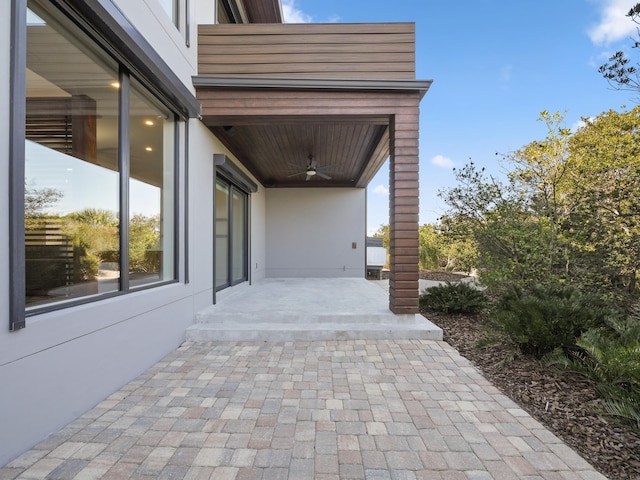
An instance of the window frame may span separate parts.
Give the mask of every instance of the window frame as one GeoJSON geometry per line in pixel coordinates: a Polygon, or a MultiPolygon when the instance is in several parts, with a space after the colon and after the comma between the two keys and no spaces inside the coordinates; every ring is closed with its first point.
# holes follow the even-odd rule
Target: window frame
{"type": "MultiPolygon", "coordinates": [[[[251,194],[258,192],[258,186],[224,154],[213,154],[213,192],[212,197],[213,229],[212,236],[214,244],[213,267],[213,305],[217,304],[217,292],[247,281],[251,282],[251,245],[250,241],[251,235],[251,194]],[[232,281],[225,285],[217,286],[217,265],[215,251],[216,233],[216,187],[218,179],[228,187],[229,199],[228,209],[230,240],[231,234],[232,191],[235,189],[246,196],[244,212],[245,216],[245,234],[243,238],[245,258],[245,278],[236,282],[232,281]]],[[[228,260],[227,279],[231,279],[232,257],[231,246],[227,253],[228,260]]]]}
{"type": "MultiPolygon", "coordinates": [[[[225,187],[227,195],[227,199],[228,237],[226,279],[225,283],[218,285],[217,282],[216,256],[214,254],[214,285],[216,293],[249,280],[249,213],[250,193],[223,173],[217,172],[215,180],[216,184],[219,182],[225,187]],[[242,253],[245,259],[243,267],[242,278],[237,280],[233,279],[233,269],[234,265],[233,260],[235,243],[234,239],[235,208],[233,204],[233,192],[237,192],[243,196],[242,216],[242,220],[244,224],[242,241],[242,253]]],[[[216,230],[216,210],[214,205],[214,230],[216,230]]],[[[214,241],[215,243],[216,237],[214,232],[214,241]]],[[[213,252],[217,253],[215,247],[213,252]]],[[[214,193],[214,203],[215,201],[215,191],[214,193]]]]}
{"type": "MultiPolygon", "coordinates": [[[[118,127],[120,133],[126,132],[129,119],[128,108],[130,79],[134,78],[174,114],[173,165],[174,186],[173,237],[173,274],[171,279],[130,288],[128,276],[129,164],[129,135],[119,137],[120,195],[120,287],[118,291],[78,298],[30,308],[26,307],[25,254],[25,184],[25,169],[27,34],[27,0],[13,0],[11,15],[10,102],[9,179],[9,244],[10,248],[9,273],[11,277],[9,305],[9,331],[16,331],[26,327],[26,318],[45,313],[157,287],[180,281],[180,199],[183,180],[180,175],[180,129],[187,119],[197,117],[201,111],[199,102],[111,0],[49,0],[50,6],[79,28],[101,49],[118,63],[120,83],[118,127]]],[[[188,137],[184,137],[185,152],[188,147],[188,137]]]]}
{"type": "Polygon", "coordinates": [[[10,180],[9,189],[9,244],[10,250],[9,273],[11,275],[9,307],[9,331],[16,331],[26,327],[25,310],[25,294],[26,290],[25,269],[25,230],[24,225],[25,187],[24,183],[25,171],[26,100],[26,54],[27,26],[26,22],[27,8],[27,0],[16,0],[12,2],[11,34],[10,85],[10,115],[9,176],[10,180]]]}

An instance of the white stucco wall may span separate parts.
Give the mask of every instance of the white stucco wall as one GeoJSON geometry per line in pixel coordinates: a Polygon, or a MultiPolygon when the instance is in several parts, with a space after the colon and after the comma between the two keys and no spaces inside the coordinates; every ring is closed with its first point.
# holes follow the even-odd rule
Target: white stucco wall
{"type": "Polygon", "coordinates": [[[365,277],[365,254],[366,218],[365,211],[366,193],[365,189],[307,188],[305,189],[266,189],[266,233],[267,277],[365,277]],[[355,242],[356,248],[352,248],[355,242]]]}
{"type": "MultiPolygon", "coordinates": [[[[185,35],[175,27],[158,0],[112,0],[129,20],[135,25],[138,30],[149,42],[162,58],[193,92],[195,91],[190,80],[191,76],[197,74],[197,25],[192,22],[190,29],[191,36],[190,41],[191,47],[187,48],[185,35]]],[[[198,0],[190,2],[192,13],[196,10],[197,3],[207,2],[210,0],[198,0]]],[[[184,15],[181,11],[182,22],[184,25],[184,15]]]]}
{"type": "Polygon", "coordinates": [[[266,267],[267,263],[266,258],[266,203],[267,199],[266,194],[266,189],[260,184],[257,192],[251,195],[250,202],[250,247],[249,270],[249,275],[251,283],[264,279],[267,271],[266,267]]]}
{"type": "MultiPolygon", "coordinates": [[[[198,119],[189,120],[189,186],[180,183],[180,282],[27,318],[27,328],[16,332],[8,332],[10,272],[8,268],[10,255],[8,242],[9,140],[9,108],[2,108],[0,112],[0,189],[5,194],[0,197],[0,265],[4,266],[0,271],[0,438],[0,467],[91,408],[183,343],[186,328],[192,324],[196,311],[211,304],[213,296],[213,228],[212,205],[213,153],[228,153],[198,119]],[[185,285],[184,248],[187,237],[189,242],[189,283],[185,285]],[[189,236],[183,230],[187,192],[189,208],[189,236]]],[[[161,11],[152,14],[157,7],[157,0],[136,1],[118,0],[121,10],[146,35],[162,57],[192,91],[191,76],[195,71],[196,48],[186,49],[183,38],[161,11]]],[[[252,263],[255,276],[265,275],[265,195],[261,186],[260,191],[252,196],[252,263]]],[[[11,2],[0,2],[0,66],[0,105],[9,106],[9,75],[11,2]]],[[[184,127],[181,123],[180,178],[185,179],[184,127]]],[[[192,34],[198,30],[192,25],[192,34]]]]}

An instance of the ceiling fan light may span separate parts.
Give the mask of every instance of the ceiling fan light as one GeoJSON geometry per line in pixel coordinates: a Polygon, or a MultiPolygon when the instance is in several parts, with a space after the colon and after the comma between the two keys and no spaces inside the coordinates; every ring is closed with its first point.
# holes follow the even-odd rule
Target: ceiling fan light
{"type": "Polygon", "coordinates": [[[316,175],[316,170],[310,169],[308,169],[306,173],[307,175],[312,176],[316,175]]]}

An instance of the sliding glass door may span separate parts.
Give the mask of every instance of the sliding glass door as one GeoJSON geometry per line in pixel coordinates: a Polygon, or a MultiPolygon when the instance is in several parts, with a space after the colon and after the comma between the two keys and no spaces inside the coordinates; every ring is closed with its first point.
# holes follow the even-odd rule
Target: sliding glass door
{"type": "Polygon", "coordinates": [[[229,286],[246,281],[248,277],[247,273],[248,255],[248,230],[247,226],[248,212],[248,195],[223,179],[219,178],[216,181],[215,206],[215,268],[216,290],[220,290],[229,286]]]}

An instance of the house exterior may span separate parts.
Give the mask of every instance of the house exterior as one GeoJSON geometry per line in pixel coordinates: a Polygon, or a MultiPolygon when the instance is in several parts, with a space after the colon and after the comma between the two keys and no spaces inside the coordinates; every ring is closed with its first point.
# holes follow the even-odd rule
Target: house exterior
{"type": "Polygon", "coordinates": [[[396,314],[417,314],[418,278],[418,105],[431,82],[415,80],[414,24],[283,25],[280,0],[14,0],[0,3],[2,80],[0,126],[0,166],[5,198],[0,204],[0,254],[4,267],[0,282],[0,466],[4,464],[99,402],[180,345],[197,312],[216,302],[218,292],[271,277],[365,277],[366,185],[390,156],[391,271],[389,309],[396,314]]]}

